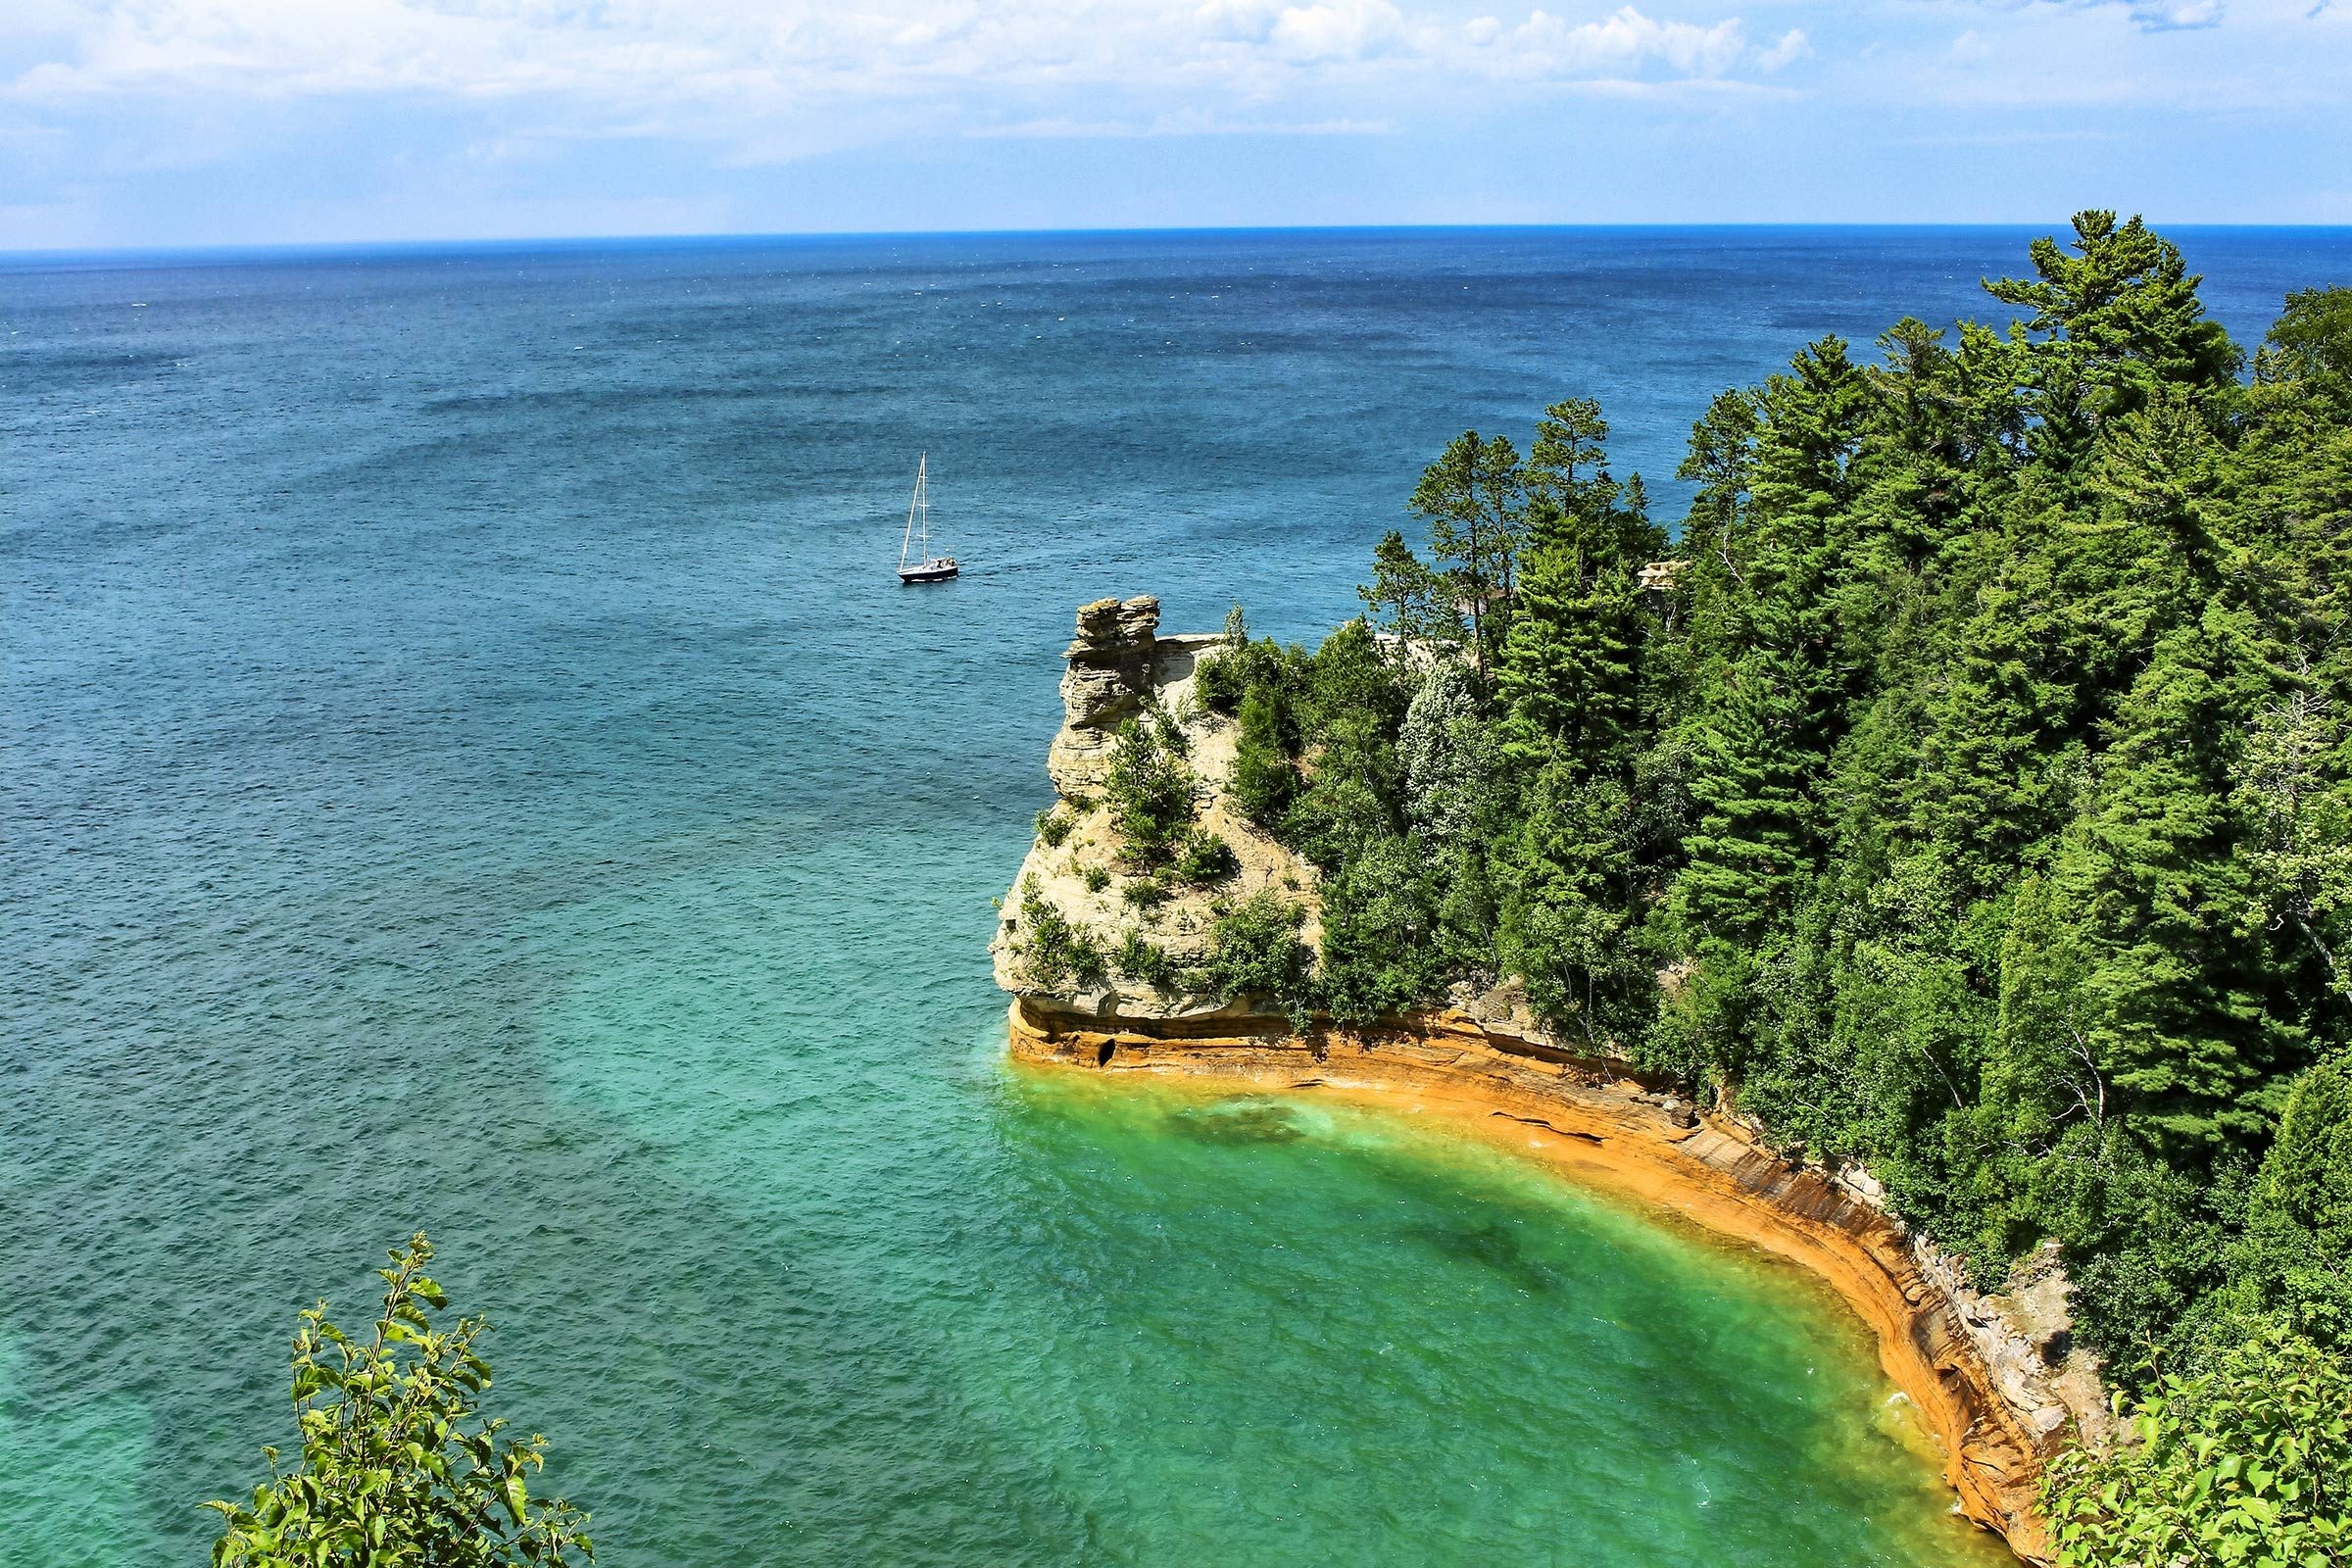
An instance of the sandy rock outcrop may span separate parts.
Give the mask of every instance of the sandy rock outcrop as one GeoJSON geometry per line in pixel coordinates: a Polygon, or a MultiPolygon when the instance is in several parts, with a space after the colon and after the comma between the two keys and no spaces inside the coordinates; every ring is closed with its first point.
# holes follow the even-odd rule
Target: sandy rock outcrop
{"type": "Polygon", "coordinates": [[[1118,725],[1142,712],[1156,691],[1158,601],[1150,595],[1126,600],[1104,599],[1083,606],[1077,612],[1076,638],[1064,655],[1068,664],[1060,684],[1066,721],[1049,751],[1048,773],[1064,799],[1082,798],[1102,784],[1118,725]]]}
{"type": "MultiPolygon", "coordinates": [[[[1034,990],[1023,964],[1022,906],[1032,893],[1109,954],[1128,936],[1152,947],[1180,974],[1196,974],[1208,958],[1216,910],[1263,890],[1273,890],[1302,913],[1301,941],[1313,951],[1320,935],[1316,873],[1231,807],[1225,794],[1237,741],[1232,724],[1196,700],[1198,669],[1225,645],[1222,634],[1158,635],[1155,598],[1096,601],[1080,609],[1061,688],[1066,717],[1049,752],[1049,772],[1060,798],[1051,813],[1057,831],[1035,839],[1004,899],[992,953],[998,984],[1009,992],[1034,990]],[[1190,884],[1168,874],[1146,875],[1130,864],[1110,808],[1099,796],[1120,725],[1154,710],[1179,732],[1195,781],[1195,826],[1232,852],[1234,874],[1209,886],[1190,884]]],[[[1247,1018],[1251,1011],[1181,989],[1162,990],[1144,977],[1110,966],[1098,982],[1061,997],[1062,1005],[1102,1017],[1247,1018]]]]}

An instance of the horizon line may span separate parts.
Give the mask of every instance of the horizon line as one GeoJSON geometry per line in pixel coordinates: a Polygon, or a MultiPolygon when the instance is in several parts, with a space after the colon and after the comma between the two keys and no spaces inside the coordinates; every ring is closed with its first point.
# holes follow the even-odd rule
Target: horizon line
{"type": "MultiPolygon", "coordinates": [[[[2066,224],[2023,220],[1930,221],[1873,220],[1741,220],[1553,222],[1327,223],[1323,224],[1184,224],[1084,227],[702,231],[638,234],[557,234],[514,236],[451,236],[343,240],[265,240],[0,249],[0,264],[64,260],[222,258],[273,255],[569,248],[880,240],[1066,238],[1313,234],[1413,234],[1827,230],[1857,232],[1933,231],[2027,231],[2057,234],[2066,224]]],[[[2352,223],[2183,221],[2152,224],[2162,233],[2246,231],[2352,234],[2352,223]]]]}

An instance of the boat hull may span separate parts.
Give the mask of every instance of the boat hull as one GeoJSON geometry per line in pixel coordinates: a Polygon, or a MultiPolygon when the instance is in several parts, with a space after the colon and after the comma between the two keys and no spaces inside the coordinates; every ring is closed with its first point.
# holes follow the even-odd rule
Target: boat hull
{"type": "Polygon", "coordinates": [[[956,578],[959,568],[954,564],[943,565],[925,565],[899,568],[898,575],[902,583],[910,585],[945,581],[956,578]]]}

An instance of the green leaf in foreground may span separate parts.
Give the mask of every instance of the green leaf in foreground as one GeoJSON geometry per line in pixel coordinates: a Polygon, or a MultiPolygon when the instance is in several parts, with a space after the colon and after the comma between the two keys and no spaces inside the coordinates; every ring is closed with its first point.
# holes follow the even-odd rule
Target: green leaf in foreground
{"type": "Polygon", "coordinates": [[[544,1438],[504,1438],[505,1421],[481,1414],[475,1398],[490,1384],[490,1367],[475,1348],[489,1324],[475,1316],[436,1330],[427,1312],[448,1307],[443,1290],[422,1273],[433,1248],[419,1232],[377,1273],[386,1285],[379,1314],[365,1342],[329,1323],[324,1302],[303,1313],[294,1342],[292,1391],[303,1453],[296,1469],[280,1470],[277,1449],[264,1448],[272,1473],[244,1503],[212,1501],[225,1527],[212,1553],[216,1568],[429,1565],[433,1568],[581,1564],[594,1560],[585,1515],[560,1499],[532,1499],[527,1478],[544,1464],[544,1438]]]}

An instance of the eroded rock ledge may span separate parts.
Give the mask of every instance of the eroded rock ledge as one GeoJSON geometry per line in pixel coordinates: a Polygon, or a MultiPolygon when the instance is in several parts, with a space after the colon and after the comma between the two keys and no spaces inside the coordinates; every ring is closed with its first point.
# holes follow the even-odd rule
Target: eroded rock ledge
{"type": "Polygon", "coordinates": [[[2044,1561],[2045,1534],[2034,1505],[2042,1464],[2077,1435],[2103,1442],[2108,1418],[2094,1361],[2070,1342],[2065,1277],[2051,1250],[2027,1259],[2001,1296],[1974,1291],[1960,1268],[1885,1210],[1876,1185],[1862,1171],[1831,1172],[1787,1160],[1738,1118],[1707,1113],[1617,1059],[1578,1054],[1544,1034],[1510,986],[1353,1032],[1317,1025],[1300,1035],[1271,1007],[1221,1005],[1114,977],[1090,992],[1054,996],[1026,982],[1016,914],[1024,887],[1041,892],[1075,925],[1107,943],[1144,917],[1170,951],[1187,956],[1206,935],[1190,900],[1140,917],[1119,896],[1113,831],[1090,792],[1099,785],[1116,724],[1156,700],[1177,707],[1193,735],[1203,820],[1233,840],[1244,887],[1280,886],[1316,919],[1315,873],[1222,807],[1231,737],[1185,701],[1198,661],[1216,656],[1213,636],[1158,637],[1156,600],[1101,601],[1083,608],[1062,687],[1066,717],[1049,767],[1071,823],[1059,844],[1037,841],[1019,872],[995,948],[999,983],[1011,992],[1010,1050],[1019,1060],[1102,1072],[1138,1072],[1260,1090],[1345,1096],[1451,1119],[1462,1131],[1536,1152],[1576,1178],[1626,1191],[1801,1264],[1830,1284],[1875,1331],[1883,1364],[1938,1443],[1962,1509],[2031,1562],[2044,1561]]]}

